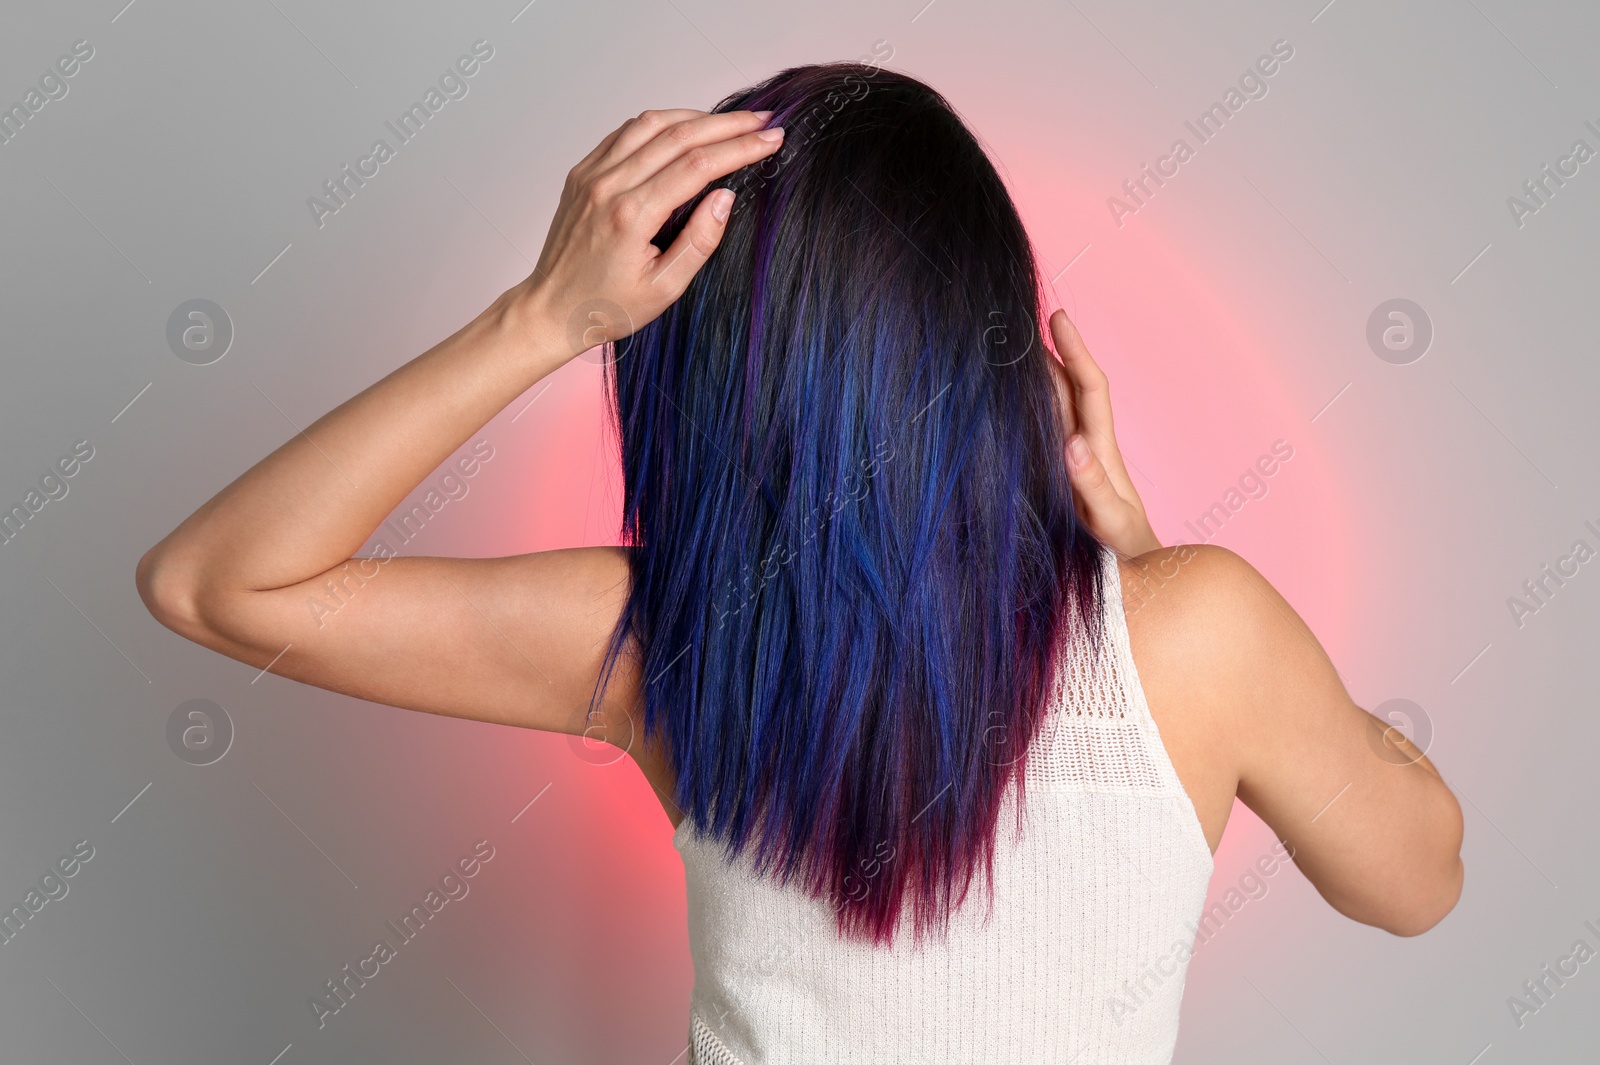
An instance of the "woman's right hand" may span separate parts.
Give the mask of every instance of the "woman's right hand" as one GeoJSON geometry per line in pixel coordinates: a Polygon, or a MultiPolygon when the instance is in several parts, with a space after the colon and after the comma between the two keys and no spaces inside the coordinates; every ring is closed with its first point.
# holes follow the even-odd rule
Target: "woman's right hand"
{"type": "Polygon", "coordinates": [[[1080,514],[1097,538],[1125,556],[1137,556],[1161,547],[1124,465],[1115,437],[1107,376],[1092,359],[1078,331],[1063,310],[1057,309],[1050,317],[1050,328],[1062,362],[1055,367],[1060,395],[1068,417],[1067,465],[1080,514]]]}
{"type": "Polygon", "coordinates": [[[513,291],[515,305],[547,346],[570,358],[598,344],[619,340],[656,318],[680,296],[720,242],[735,194],[724,188],[701,200],[670,247],[662,251],[651,242],[672,211],[702,191],[709,183],[771,155],[782,145],[782,128],[764,129],[768,114],[738,111],[711,114],[688,109],[646,111],[611,133],[569,172],[534,273],[513,291]]]}

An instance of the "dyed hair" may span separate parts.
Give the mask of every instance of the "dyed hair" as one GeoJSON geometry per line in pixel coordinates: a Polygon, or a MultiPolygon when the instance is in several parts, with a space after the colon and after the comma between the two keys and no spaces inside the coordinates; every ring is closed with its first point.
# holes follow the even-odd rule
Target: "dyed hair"
{"type": "MultiPolygon", "coordinates": [[[[757,870],[832,902],[840,934],[889,943],[908,907],[915,935],[944,927],[980,869],[990,878],[1004,789],[1021,778],[1067,638],[1098,638],[1099,544],[1076,515],[1064,459],[1065,431],[1041,329],[1037,264],[1017,211],[991,161],[943,96],[907,75],[843,63],[795,67],[724,99],[715,110],[772,110],[787,139],[780,153],[714,184],[738,193],[721,245],[676,303],[614,350],[606,375],[620,434],[631,586],[600,680],[627,643],[639,658],[646,735],[663,737],[675,775],[675,802],[731,859],[746,852],[757,870]]],[[[654,240],[664,250],[700,197],[678,209],[654,240]]]]}

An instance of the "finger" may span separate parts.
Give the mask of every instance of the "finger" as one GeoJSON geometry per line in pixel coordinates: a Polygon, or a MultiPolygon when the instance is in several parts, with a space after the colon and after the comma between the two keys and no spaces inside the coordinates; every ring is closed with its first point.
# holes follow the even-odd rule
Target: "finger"
{"type": "Polygon", "coordinates": [[[611,148],[622,133],[626,128],[631,119],[625,121],[610,133],[582,159],[571,168],[568,176],[569,182],[584,174],[598,162],[611,148]]]}
{"type": "Polygon", "coordinates": [[[1114,440],[1112,414],[1107,377],[1092,358],[1075,326],[1063,310],[1058,309],[1050,318],[1052,334],[1072,385],[1076,410],[1084,432],[1096,443],[1114,440]]]}
{"type": "Polygon", "coordinates": [[[607,180],[623,191],[639,187],[654,177],[670,164],[697,148],[738,137],[761,129],[770,113],[762,114],[746,111],[734,111],[698,116],[664,126],[652,137],[606,172],[607,180]]]}
{"type": "Polygon", "coordinates": [[[658,229],[672,211],[706,187],[709,183],[765,158],[782,147],[783,139],[781,127],[753,131],[745,135],[692,148],[633,191],[643,209],[643,216],[648,228],[658,229]]]}
{"type": "Polygon", "coordinates": [[[624,123],[616,140],[599,161],[597,171],[602,172],[613,167],[632,154],[666,128],[675,124],[705,116],[706,112],[690,109],[646,110],[624,123]]]}
{"type": "Polygon", "coordinates": [[[1108,379],[1089,353],[1081,335],[1063,310],[1058,309],[1051,316],[1052,335],[1063,358],[1064,368],[1072,387],[1075,428],[1086,435],[1093,452],[1102,457],[1107,470],[1117,487],[1128,495],[1136,494],[1116,442],[1108,379]]]}
{"type": "Polygon", "coordinates": [[[635,118],[627,119],[568,172],[568,186],[593,177],[627,160],[633,147],[648,140],[655,128],[667,128],[706,114],[692,109],[675,109],[660,111],[648,111],[635,118]]]}
{"type": "Polygon", "coordinates": [[[715,189],[697,205],[677,237],[667,249],[660,254],[648,279],[652,284],[660,287],[662,298],[668,302],[675,300],[686,290],[689,283],[719,245],[725,232],[727,220],[735,197],[731,189],[715,189]]]}
{"type": "Polygon", "coordinates": [[[1053,389],[1062,415],[1065,434],[1069,436],[1079,431],[1075,407],[1072,382],[1063,364],[1058,359],[1048,358],[1053,389]]]}
{"type": "Polygon", "coordinates": [[[1067,444],[1069,477],[1086,521],[1101,540],[1115,540],[1132,516],[1128,505],[1118,492],[1107,471],[1082,434],[1073,434],[1067,444]]]}

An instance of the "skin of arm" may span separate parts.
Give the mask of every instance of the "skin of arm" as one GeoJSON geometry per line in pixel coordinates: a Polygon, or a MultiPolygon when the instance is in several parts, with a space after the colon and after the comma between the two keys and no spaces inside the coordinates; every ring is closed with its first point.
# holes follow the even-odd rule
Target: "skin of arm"
{"type": "MultiPolygon", "coordinates": [[[[621,337],[660,314],[683,290],[720,241],[733,194],[724,190],[703,199],[674,243],[663,252],[650,242],[670,212],[714,180],[770,155],[781,143],[781,131],[763,131],[765,114],[647,111],[611,133],[570,171],[536,271],[451,336],[315,421],[210,499],[140,558],[135,586],[154,617],[181,635],[231,657],[303,682],[405,708],[563,732],[581,732],[599,663],[626,590],[627,562],[618,548],[574,549],[497,559],[391,558],[381,562],[351,558],[414,488],[512,400],[585,349],[621,337]],[[308,606],[332,582],[349,597],[332,616],[320,616],[308,606]],[[598,305],[609,311],[582,319],[576,337],[568,328],[575,312],[598,305]]],[[[630,734],[638,686],[625,658],[601,709],[599,738],[630,734]]]]}
{"type": "Polygon", "coordinates": [[[1150,552],[1130,561],[1125,587],[1130,631],[1152,710],[1168,706],[1159,723],[1177,765],[1188,768],[1186,784],[1214,848],[1235,795],[1276,833],[1313,886],[1340,914],[1401,936],[1418,935],[1441,921],[1459,899],[1463,881],[1461,807],[1433,765],[1414,745],[1353,702],[1323,648],[1282,596],[1243,558],[1215,545],[1186,545],[1150,552]]]}
{"type": "Polygon", "coordinates": [[[1463,885],[1461,808],[1431,762],[1405,737],[1356,705],[1309,628],[1265,578],[1238,555],[1216,546],[1160,547],[1115,442],[1108,378],[1093,360],[1074,324],[1059,310],[1049,320],[1058,353],[1057,384],[1075,434],[1068,446],[1068,465],[1081,513],[1097,536],[1123,555],[1124,605],[1141,681],[1166,746],[1213,852],[1219,844],[1236,797],[1274,829],[1314,887],[1339,913],[1398,935],[1414,936],[1434,926],[1455,906],[1463,885]]]}

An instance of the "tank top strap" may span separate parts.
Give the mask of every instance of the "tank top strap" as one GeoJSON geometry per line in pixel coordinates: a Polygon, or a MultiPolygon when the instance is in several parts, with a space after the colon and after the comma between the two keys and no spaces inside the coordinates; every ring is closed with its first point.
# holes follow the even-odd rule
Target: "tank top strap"
{"type": "Polygon", "coordinates": [[[1186,795],[1171,762],[1150,709],[1132,656],[1118,557],[1113,549],[1102,545],[1100,552],[1102,580],[1101,641],[1096,649],[1079,623],[1071,624],[1043,726],[1029,754],[1026,779],[1028,790],[1133,794],[1152,796],[1186,795]]]}

